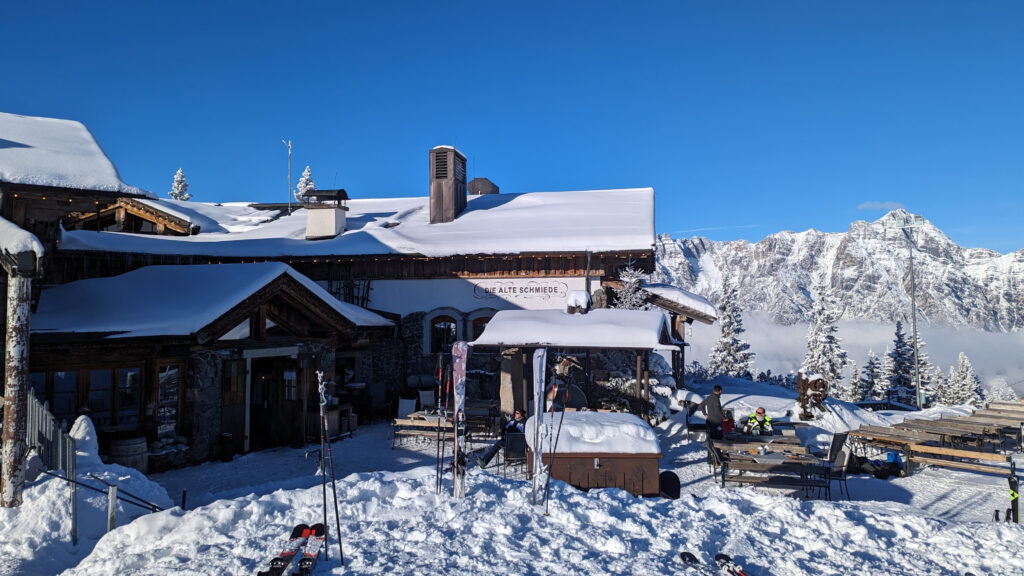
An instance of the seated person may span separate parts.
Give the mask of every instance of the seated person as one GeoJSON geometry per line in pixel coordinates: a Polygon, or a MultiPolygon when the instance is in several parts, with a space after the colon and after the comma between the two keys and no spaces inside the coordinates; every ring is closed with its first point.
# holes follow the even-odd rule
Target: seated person
{"type": "Polygon", "coordinates": [[[487,448],[481,453],[478,459],[481,468],[485,467],[490,461],[506,444],[504,436],[511,433],[525,433],[525,416],[522,410],[515,409],[512,419],[508,420],[503,427],[503,437],[487,448]]]}
{"type": "Polygon", "coordinates": [[[770,416],[767,416],[763,407],[758,407],[754,414],[750,415],[746,424],[743,430],[744,434],[753,435],[773,435],[773,430],[770,416]]]}
{"type": "Polygon", "coordinates": [[[724,418],[722,422],[722,434],[733,434],[735,431],[735,423],[733,410],[729,409],[724,411],[724,418]]]}

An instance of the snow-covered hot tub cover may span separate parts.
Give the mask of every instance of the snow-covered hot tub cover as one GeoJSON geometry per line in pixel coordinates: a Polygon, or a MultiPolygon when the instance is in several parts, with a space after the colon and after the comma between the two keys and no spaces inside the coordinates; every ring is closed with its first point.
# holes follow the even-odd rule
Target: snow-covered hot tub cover
{"type": "MultiPolygon", "coordinates": [[[[570,412],[547,414],[542,417],[541,440],[541,448],[545,454],[550,452],[552,439],[557,435],[556,454],[649,454],[660,455],[661,451],[657,438],[652,427],[635,415],[626,413],[587,412],[570,412]],[[548,421],[551,425],[551,438],[544,437],[548,421]],[[557,429],[561,418],[561,431],[557,429]]],[[[525,426],[527,444],[533,452],[537,452],[534,446],[534,417],[530,417],[525,426]]]]}

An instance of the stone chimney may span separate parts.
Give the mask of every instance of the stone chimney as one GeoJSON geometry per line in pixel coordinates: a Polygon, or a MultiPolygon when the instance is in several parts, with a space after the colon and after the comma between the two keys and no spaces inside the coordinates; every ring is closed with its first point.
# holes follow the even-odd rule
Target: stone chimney
{"type": "Polygon", "coordinates": [[[429,196],[431,224],[451,222],[465,209],[467,201],[466,194],[466,157],[453,147],[449,146],[439,146],[432,149],[429,154],[430,172],[430,185],[429,196]]]}

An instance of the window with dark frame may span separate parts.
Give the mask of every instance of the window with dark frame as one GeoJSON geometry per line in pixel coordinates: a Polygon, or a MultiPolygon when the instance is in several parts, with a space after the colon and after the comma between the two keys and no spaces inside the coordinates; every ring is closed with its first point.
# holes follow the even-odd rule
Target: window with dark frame
{"type": "Polygon", "coordinates": [[[53,373],[52,385],[53,389],[51,412],[57,420],[73,420],[77,415],[78,373],[74,371],[58,371],[53,373]]]}
{"type": "Polygon", "coordinates": [[[475,318],[472,322],[472,339],[475,340],[481,336],[484,330],[491,319],[490,315],[485,317],[481,317],[475,318]]]}
{"type": "Polygon", "coordinates": [[[89,387],[88,402],[89,416],[97,427],[102,428],[115,424],[114,417],[113,369],[94,369],[89,371],[89,387]]]}
{"type": "Polygon", "coordinates": [[[157,423],[157,437],[163,439],[174,440],[177,434],[178,422],[181,374],[182,368],[177,364],[158,366],[158,400],[157,423]]]}
{"type": "Polygon", "coordinates": [[[457,337],[457,325],[454,318],[442,315],[435,318],[431,321],[430,328],[430,352],[435,354],[441,352],[450,352],[453,345],[457,337]]]}

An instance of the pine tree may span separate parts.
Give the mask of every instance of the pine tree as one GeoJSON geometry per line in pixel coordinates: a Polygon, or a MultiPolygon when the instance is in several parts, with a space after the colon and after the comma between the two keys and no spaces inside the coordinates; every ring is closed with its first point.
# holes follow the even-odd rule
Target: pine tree
{"type": "Polygon", "coordinates": [[[887,383],[885,380],[881,361],[873,351],[869,349],[867,362],[864,366],[858,384],[860,400],[883,399],[887,388],[887,383]]]}
{"type": "Polygon", "coordinates": [[[172,189],[169,193],[169,196],[173,199],[181,201],[188,201],[192,195],[187,192],[189,185],[181,168],[179,168],[173,177],[172,189]]]}
{"type": "Polygon", "coordinates": [[[849,374],[849,378],[839,380],[831,393],[831,395],[840,400],[848,402],[856,402],[861,400],[859,394],[858,375],[856,366],[852,366],[849,374]]]}
{"type": "Polygon", "coordinates": [[[304,170],[300,179],[297,184],[296,190],[294,193],[295,199],[300,202],[305,202],[312,197],[311,193],[316,191],[315,183],[311,177],[311,171],[310,166],[307,165],[304,170]]]}
{"type": "Polygon", "coordinates": [[[916,405],[916,382],[914,382],[915,376],[919,377],[923,402],[930,395],[934,394],[936,383],[933,376],[937,367],[930,363],[928,355],[924,350],[925,344],[918,332],[916,345],[917,349],[918,374],[916,375],[913,370],[913,352],[911,352],[911,379],[914,385],[912,387],[912,404],[916,405]]]}
{"type": "Polygon", "coordinates": [[[959,380],[959,386],[961,403],[969,403],[977,407],[983,406],[984,395],[979,378],[965,353],[961,352],[958,359],[957,373],[959,380]]]}
{"type": "Polygon", "coordinates": [[[614,308],[636,310],[645,310],[650,308],[647,303],[648,293],[642,288],[645,276],[642,272],[629,265],[621,270],[619,276],[624,286],[620,289],[615,290],[615,299],[614,308]]]}
{"type": "Polygon", "coordinates": [[[711,374],[716,375],[723,374],[735,377],[741,377],[751,371],[755,354],[749,350],[749,344],[739,338],[744,331],[738,303],[738,295],[737,288],[726,279],[723,286],[723,294],[719,307],[719,319],[721,336],[715,345],[709,356],[709,370],[711,374]]]}
{"type": "Polygon", "coordinates": [[[911,344],[904,335],[901,322],[897,321],[892,350],[888,354],[889,361],[887,365],[886,378],[889,382],[888,393],[894,396],[895,401],[905,404],[916,404],[913,376],[913,354],[911,344]]]}
{"type": "Polygon", "coordinates": [[[807,348],[802,369],[805,374],[820,374],[832,386],[838,385],[843,377],[843,370],[849,362],[847,352],[840,346],[840,340],[836,335],[839,315],[833,306],[824,298],[820,298],[814,305],[812,313],[812,321],[807,334],[807,348]]]}
{"type": "Polygon", "coordinates": [[[950,406],[960,404],[960,382],[958,373],[955,366],[950,366],[948,376],[944,378],[937,388],[936,395],[936,399],[939,404],[950,406]]]}
{"type": "Polygon", "coordinates": [[[998,377],[993,380],[990,388],[986,396],[987,400],[992,401],[1010,401],[1015,402],[1019,400],[1017,393],[1012,388],[1004,377],[998,377]]]}

